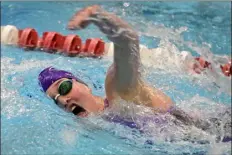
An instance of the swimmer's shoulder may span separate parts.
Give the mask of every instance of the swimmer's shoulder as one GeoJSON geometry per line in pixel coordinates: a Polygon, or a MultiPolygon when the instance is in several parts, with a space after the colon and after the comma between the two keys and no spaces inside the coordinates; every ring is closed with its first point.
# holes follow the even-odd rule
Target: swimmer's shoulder
{"type": "Polygon", "coordinates": [[[173,105],[173,102],[170,97],[169,97],[164,93],[160,90],[156,88],[146,85],[144,85],[141,89],[140,98],[145,105],[149,107],[154,108],[155,112],[156,110],[158,111],[165,112],[169,110],[173,105]]]}

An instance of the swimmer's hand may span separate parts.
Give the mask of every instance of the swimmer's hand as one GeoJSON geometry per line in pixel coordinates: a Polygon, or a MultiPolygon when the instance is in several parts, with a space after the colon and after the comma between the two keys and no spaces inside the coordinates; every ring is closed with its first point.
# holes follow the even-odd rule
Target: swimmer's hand
{"type": "Polygon", "coordinates": [[[68,24],[67,28],[71,30],[75,30],[82,29],[86,27],[90,24],[91,20],[90,22],[90,17],[94,14],[95,14],[96,11],[100,9],[100,6],[96,5],[92,5],[94,6],[90,6],[83,9],[77,12],[76,13],[70,20],[68,24]]]}

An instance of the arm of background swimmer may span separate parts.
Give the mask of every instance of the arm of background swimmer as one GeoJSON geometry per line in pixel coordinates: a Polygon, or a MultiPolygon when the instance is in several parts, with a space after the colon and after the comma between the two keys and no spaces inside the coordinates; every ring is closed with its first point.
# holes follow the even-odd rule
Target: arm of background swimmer
{"type": "Polygon", "coordinates": [[[195,118],[191,116],[181,109],[175,106],[170,110],[170,114],[174,116],[174,117],[182,122],[186,125],[194,125],[196,127],[205,131],[209,130],[210,126],[211,127],[209,122],[205,120],[203,120],[199,118],[195,118]]]}
{"type": "Polygon", "coordinates": [[[114,44],[114,64],[113,62],[115,72],[114,77],[114,82],[116,90],[120,92],[123,92],[131,88],[135,87],[137,83],[141,76],[140,75],[139,69],[141,62],[140,64],[139,42],[139,38],[136,32],[125,22],[116,16],[116,15],[109,13],[98,7],[97,11],[91,15],[91,17],[90,21],[94,23],[97,27],[98,26],[101,31],[107,35],[108,39],[112,41],[114,44]]]}

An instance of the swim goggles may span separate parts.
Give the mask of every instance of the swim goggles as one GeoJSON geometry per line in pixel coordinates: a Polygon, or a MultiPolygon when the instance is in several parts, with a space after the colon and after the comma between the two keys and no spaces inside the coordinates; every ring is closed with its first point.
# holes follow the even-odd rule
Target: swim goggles
{"type": "Polygon", "coordinates": [[[66,95],[70,92],[72,88],[73,82],[71,79],[66,79],[64,80],[59,84],[58,89],[58,94],[55,96],[54,101],[57,105],[58,104],[57,100],[59,96],[61,96],[62,94],[62,96],[66,95]]]}
{"type": "MultiPolygon", "coordinates": [[[[73,83],[72,79],[66,79],[64,80],[59,84],[58,89],[58,93],[53,100],[54,100],[55,103],[58,104],[57,100],[59,96],[63,95],[62,96],[66,95],[71,91],[73,83]]],[[[85,82],[78,78],[75,78],[76,81],[80,83],[85,85],[85,86],[89,87],[85,82]]]]}
{"type": "MultiPolygon", "coordinates": [[[[64,108],[65,106],[58,104],[58,100],[57,102],[58,97],[62,95],[63,96],[69,94],[72,89],[73,83],[72,79],[66,79],[64,80],[59,84],[58,89],[58,93],[53,100],[54,100],[54,101],[59,107],[64,108]]],[[[78,106],[76,106],[74,110],[71,112],[75,115],[76,115],[81,112],[82,112],[86,111],[82,108],[78,106]]],[[[86,83],[79,79],[77,79],[75,80],[87,86],[88,88],[88,85],[86,83]]]]}

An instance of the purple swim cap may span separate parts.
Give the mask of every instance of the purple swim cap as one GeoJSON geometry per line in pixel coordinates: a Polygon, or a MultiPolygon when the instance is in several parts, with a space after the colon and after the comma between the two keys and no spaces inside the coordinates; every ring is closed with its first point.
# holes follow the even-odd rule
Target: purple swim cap
{"type": "Polygon", "coordinates": [[[76,77],[71,73],[67,71],[61,70],[56,69],[52,67],[47,67],[49,68],[44,69],[39,75],[38,79],[40,84],[42,87],[44,92],[46,92],[49,87],[56,81],[62,78],[74,79],[83,84],[87,86],[88,86],[87,84],[78,78],[76,77]]]}

